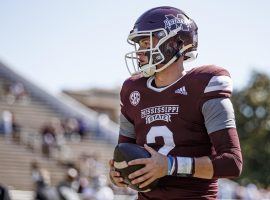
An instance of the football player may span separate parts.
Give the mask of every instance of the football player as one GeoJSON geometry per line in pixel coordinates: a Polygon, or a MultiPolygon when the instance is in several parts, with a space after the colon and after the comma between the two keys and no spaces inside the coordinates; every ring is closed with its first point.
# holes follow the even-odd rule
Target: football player
{"type": "MultiPolygon", "coordinates": [[[[133,184],[140,184],[141,189],[155,180],[159,179],[158,187],[148,192],[138,194],[138,199],[216,199],[218,190],[217,179],[237,177],[241,174],[242,166],[242,156],[236,126],[233,106],[230,100],[232,92],[232,81],[229,73],[226,69],[212,65],[207,65],[194,68],[188,72],[184,70],[183,63],[197,57],[198,36],[196,23],[182,11],[176,8],[163,6],[151,9],[142,14],[136,22],[128,37],[128,42],[135,47],[135,50],[125,55],[126,63],[132,76],[124,82],[121,92],[121,108],[119,142],[136,143],[146,148],[151,153],[151,158],[133,160],[127,164],[132,165],[144,164],[145,167],[129,175],[133,184]]],[[[112,180],[118,186],[126,186],[118,172],[114,171],[112,159],[110,163],[111,167],[110,174],[112,180]]]]}

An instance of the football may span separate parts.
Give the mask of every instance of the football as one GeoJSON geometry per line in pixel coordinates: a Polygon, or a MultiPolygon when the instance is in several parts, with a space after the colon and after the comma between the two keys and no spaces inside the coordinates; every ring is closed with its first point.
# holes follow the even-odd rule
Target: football
{"type": "Polygon", "coordinates": [[[129,161],[141,158],[150,158],[151,156],[149,152],[144,148],[136,144],[128,143],[120,143],[115,147],[114,154],[114,166],[116,171],[120,172],[121,176],[122,177],[123,177],[125,183],[131,188],[137,191],[142,192],[147,192],[151,190],[156,186],[158,181],[157,180],[153,182],[147,186],[143,188],[139,188],[139,184],[132,184],[131,182],[132,180],[128,178],[128,175],[144,167],[146,165],[136,165],[128,166],[129,161]]]}

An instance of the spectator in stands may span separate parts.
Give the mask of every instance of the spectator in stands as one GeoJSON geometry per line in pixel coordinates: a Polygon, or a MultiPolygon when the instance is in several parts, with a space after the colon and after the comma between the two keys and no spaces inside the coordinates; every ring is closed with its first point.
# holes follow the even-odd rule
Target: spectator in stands
{"type": "Polygon", "coordinates": [[[4,186],[0,184],[0,199],[3,200],[11,200],[8,189],[4,186]]]}
{"type": "Polygon", "coordinates": [[[50,185],[51,184],[51,180],[49,171],[45,170],[46,169],[41,169],[40,172],[41,177],[39,181],[37,182],[36,183],[36,200],[60,200],[60,196],[55,188],[50,185]]]}
{"type": "Polygon", "coordinates": [[[61,144],[64,143],[64,135],[65,131],[63,126],[62,125],[61,120],[58,118],[52,118],[51,121],[51,125],[54,130],[54,131],[58,138],[59,137],[60,137],[60,141],[57,142],[61,142],[61,144]]]}
{"type": "Polygon", "coordinates": [[[14,82],[16,83],[12,83],[9,87],[7,96],[7,100],[9,104],[13,104],[16,101],[20,101],[24,103],[28,102],[29,101],[29,97],[27,91],[26,91],[24,86],[23,84],[19,82],[14,82]]]}
{"type": "MultiPolygon", "coordinates": [[[[240,200],[244,199],[245,195],[246,188],[242,186],[238,186],[234,188],[234,197],[232,198],[236,199],[240,199],[240,200]]],[[[226,198],[225,194],[224,196],[221,196],[219,197],[224,199],[225,196],[226,198]]]]}
{"type": "Polygon", "coordinates": [[[77,160],[77,164],[79,171],[81,177],[90,177],[90,163],[89,165],[90,156],[85,153],[82,153],[79,157],[78,162],[77,160]]]}
{"type": "Polygon", "coordinates": [[[10,139],[13,131],[12,128],[12,113],[10,111],[6,110],[4,110],[2,114],[3,128],[4,134],[7,142],[10,142],[10,139]]]}
{"type": "Polygon", "coordinates": [[[36,183],[40,181],[41,181],[40,165],[39,164],[36,160],[33,160],[30,165],[31,176],[34,183],[36,183]]]}
{"type": "Polygon", "coordinates": [[[80,178],[80,182],[79,180],[80,186],[78,192],[80,193],[83,200],[110,200],[114,199],[114,194],[112,189],[108,186],[107,182],[107,178],[105,175],[101,175],[99,176],[94,178],[92,182],[92,184],[91,185],[86,177],[84,177],[80,178]]]}
{"type": "Polygon", "coordinates": [[[73,141],[77,141],[78,142],[80,141],[79,128],[79,124],[76,118],[66,118],[68,119],[64,120],[63,126],[65,131],[65,136],[69,139],[73,141]]]}
{"type": "Polygon", "coordinates": [[[16,120],[15,116],[12,112],[12,136],[14,141],[16,142],[20,142],[21,136],[21,127],[16,120]]]}
{"type": "Polygon", "coordinates": [[[45,156],[49,158],[51,156],[52,150],[56,145],[56,140],[55,131],[53,127],[49,124],[43,127],[41,131],[42,141],[42,152],[45,156]]]}
{"type": "Polygon", "coordinates": [[[40,168],[40,167],[39,163],[35,160],[31,162],[31,171],[32,179],[34,183],[35,187],[35,200],[61,200],[57,190],[53,187],[51,185],[51,179],[49,171],[45,169],[40,168]]]}
{"type": "Polygon", "coordinates": [[[77,164],[80,174],[81,177],[87,177],[91,179],[95,178],[105,173],[105,166],[99,161],[100,159],[99,153],[95,152],[91,154],[83,153],[79,156],[79,158],[77,162],[77,164]]]}
{"type": "Polygon", "coordinates": [[[262,189],[258,189],[257,186],[251,183],[245,186],[242,186],[235,182],[231,180],[227,179],[219,179],[218,184],[219,182],[219,186],[218,199],[238,199],[249,200],[270,199],[270,191],[269,191],[262,189]]]}
{"type": "Polygon", "coordinates": [[[100,152],[94,152],[90,155],[89,164],[91,170],[90,171],[90,177],[97,177],[105,173],[105,167],[103,163],[101,162],[100,161],[100,157],[101,157],[99,153],[100,152]]]}
{"type": "Polygon", "coordinates": [[[4,83],[0,80],[0,100],[5,100],[1,98],[2,97],[6,96],[5,95],[5,88],[4,83]]]}
{"type": "Polygon", "coordinates": [[[95,190],[90,185],[89,180],[85,177],[80,177],[79,182],[79,187],[78,192],[82,198],[84,200],[93,199],[95,194],[95,190]]]}
{"type": "MultiPolygon", "coordinates": [[[[6,82],[4,82],[4,84],[2,86],[3,93],[6,98],[8,96],[10,91],[9,90],[10,86],[11,85],[6,82]]],[[[5,98],[5,100],[6,100],[6,99],[5,98]]]]}
{"type": "Polygon", "coordinates": [[[113,200],[114,198],[114,194],[112,189],[108,186],[107,177],[104,175],[98,175],[94,180],[94,188],[95,192],[94,197],[95,200],[113,200]]]}
{"type": "Polygon", "coordinates": [[[246,187],[246,191],[244,197],[244,199],[249,200],[258,199],[262,199],[262,195],[259,191],[256,185],[252,183],[249,183],[246,187]]]}
{"type": "Polygon", "coordinates": [[[78,120],[77,118],[78,126],[78,132],[80,136],[81,139],[84,139],[85,135],[86,137],[87,131],[87,126],[84,120],[80,118],[78,120]]]}
{"type": "Polygon", "coordinates": [[[10,111],[8,110],[4,110],[2,113],[2,128],[3,132],[5,135],[6,141],[9,142],[11,141],[11,137],[13,137],[14,140],[19,141],[20,139],[20,125],[16,122],[14,114],[10,111]]]}
{"type": "Polygon", "coordinates": [[[74,168],[69,168],[66,173],[66,177],[65,177],[64,181],[60,182],[58,186],[57,185],[57,189],[59,193],[62,200],[80,200],[80,198],[77,192],[79,188],[78,177],[78,171],[74,168]]]}
{"type": "Polygon", "coordinates": [[[54,131],[55,136],[56,140],[56,146],[61,156],[62,152],[61,153],[63,146],[65,143],[65,138],[64,136],[65,132],[60,119],[58,118],[52,118],[51,120],[51,124],[52,128],[54,131]]]}

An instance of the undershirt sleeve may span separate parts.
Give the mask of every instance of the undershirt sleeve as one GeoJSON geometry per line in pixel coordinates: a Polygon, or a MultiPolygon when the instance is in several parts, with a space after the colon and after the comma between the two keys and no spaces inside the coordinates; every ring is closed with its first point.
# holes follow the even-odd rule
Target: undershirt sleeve
{"type": "Polygon", "coordinates": [[[120,127],[119,134],[126,137],[135,139],[135,135],[134,126],[131,122],[129,122],[123,114],[120,114],[120,127]]]}
{"type": "Polygon", "coordinates": [[[202,109],[202,113],[204,117],[205,121],[205,126],[209,135],[211,133],[213,132],[228,128],[236,128],[235,118],[233,106],[229,98],[215,98],[207,101],[203,104],[202,109]]]}

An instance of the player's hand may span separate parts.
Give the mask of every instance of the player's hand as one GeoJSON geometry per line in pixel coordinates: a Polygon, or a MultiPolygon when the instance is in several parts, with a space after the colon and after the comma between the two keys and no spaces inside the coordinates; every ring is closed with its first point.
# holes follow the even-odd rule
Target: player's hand
{"type": "Polygon", "coordinates": [[[130,165],[136,165],[143,164],[146,166],[145,167],[130,174],[128,178],[133,179],[132,184],[142,183],[138,187],[142,188],[148,185],[157,179],[166,175],[167,175],[168,171],[168,165],[167,158],[166,156],[159,153],[152,148],[148,146],[145,144],[144,146],[147,151],[151,154],[151,158],[146,158],[133,160],[128,163],[130,165]]]}
{"type": "Polygon", "coordinates": [[[123,182],[124,179],[121,177],[119,172],[115,171],[115,169],[113,165],[114,160],[113,162],[112,158],[109,162],[110,170],[109,174],[110,176],[111,181],[117,186],[120,187],[125,187],[128,185],[123,182]]]}

